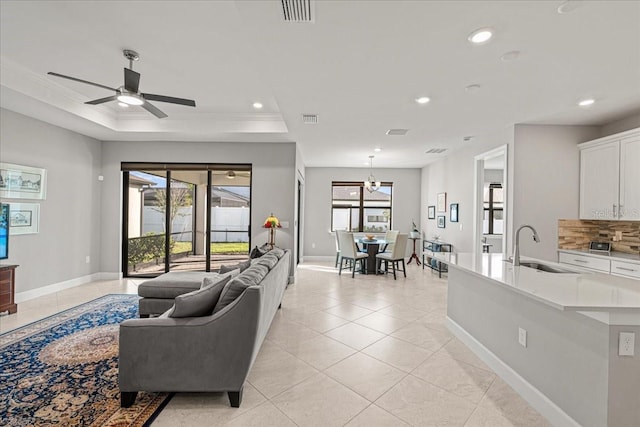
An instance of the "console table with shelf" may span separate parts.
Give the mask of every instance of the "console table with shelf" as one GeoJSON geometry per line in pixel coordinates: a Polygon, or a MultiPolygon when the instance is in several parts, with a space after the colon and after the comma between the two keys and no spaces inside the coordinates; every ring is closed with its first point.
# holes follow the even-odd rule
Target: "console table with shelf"
{"type": "Polygon", "coordinates": [[[441,278],[443,272],[448,272],[448,268],[447,265],[433,258],[431,255],[437,252],[453,252],[453,245],[439,240],[433,240],[425,239],[423,242],[422,264],[423,270],[426,264],[426,266],[438,272],[439,278],[441,278]]]}

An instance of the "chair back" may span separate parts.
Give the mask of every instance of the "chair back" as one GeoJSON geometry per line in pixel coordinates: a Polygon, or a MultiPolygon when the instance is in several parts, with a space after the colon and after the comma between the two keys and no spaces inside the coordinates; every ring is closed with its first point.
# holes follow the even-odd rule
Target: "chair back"
{"type": "Polygon", "coordinates": [[[408,234],[404,233],[399,233],[396,238],[394,247],[392,253],[392,258],[397,259],[404,258],[406,252],[406,248],[408,239],[408,234]]]}
{"type": "Polygon", "coordinates": [[[390,242],[386,248],[385,251],[389,252],[393,252],[393,248],[395,247],[395,242],[399,233],[399,230],[388,230],[385,235],[384,240],[388,242],[390,242]]]}
{"type": "Polygon", "coordinates": [[[341,254],[343,258],[355,258],[356,252],[356,248],[353,233],[345,231],[337,231],[338,235],[339,243],[341,254]]]}

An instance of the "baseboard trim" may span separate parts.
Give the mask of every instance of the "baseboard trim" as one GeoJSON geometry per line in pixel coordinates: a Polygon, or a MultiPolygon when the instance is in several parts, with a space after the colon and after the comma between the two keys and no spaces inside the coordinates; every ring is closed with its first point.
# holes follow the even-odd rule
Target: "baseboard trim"
{"type": "Polygon", "coordinates": [[[580,427],[578,423],[541,392],[500,359],[493,353],[458,324],[447,316],[446,320],[446,324],[449,330],[461,341],[471,349],[474,354],[475,354],[509,385],[535,409],[546,418],[553,425],[571,426],[580,427]]]}
{"type": "Polygon", "coordinates": [[[335,255],[333,256],[306,256],[305,255],[303,263],[316,262],[335,262],[335,255]]]}
{"type": "Polygon", "coordinates": [[[109,273],[100,272],[60,282],[30,290],[16,293],[15,298],[16,303],[19,303],[39,297],[82,285],[95,281],[102,280],[118,280],[123,276],[119,273],[109,273]]]}

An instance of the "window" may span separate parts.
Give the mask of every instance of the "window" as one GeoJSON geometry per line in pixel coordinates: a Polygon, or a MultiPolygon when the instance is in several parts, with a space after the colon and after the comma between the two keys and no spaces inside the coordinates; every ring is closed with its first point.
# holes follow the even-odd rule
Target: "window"
{"type": "Polygon", "coordinates": [[[501,184],[497,183],[485,183],[484,190],[484,199],[483,234],[496,235],[502,235],[504,222],[503,215],[504,200],[503,195],[503,188],[501,184]]]}
{"type": "Polygon", "coordinates": [[[385,232],[391,228],[392,196],[392,183],[383,182],[380,189],[372,192],[365,189],[363,182],[332,182],[332,215],[331,230],[346,230],[356,232],[385,232]]]}

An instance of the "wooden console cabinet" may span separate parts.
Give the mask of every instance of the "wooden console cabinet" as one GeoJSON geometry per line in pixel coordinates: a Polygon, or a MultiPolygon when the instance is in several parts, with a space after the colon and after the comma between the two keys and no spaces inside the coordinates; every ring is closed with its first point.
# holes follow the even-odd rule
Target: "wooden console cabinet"
{"type": "Polygon", "coordinates": [[[18,265],[0,265],[0,313],[8,310],[9,314],[17,313],[17,305],[14,300],[15,296],[15,270],[18,265]]]}

